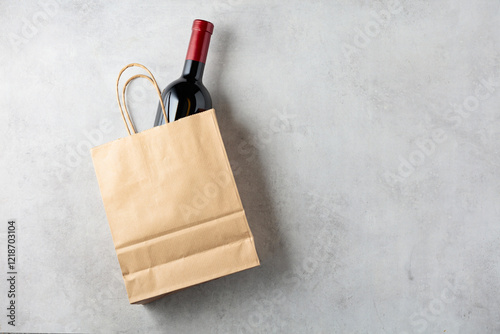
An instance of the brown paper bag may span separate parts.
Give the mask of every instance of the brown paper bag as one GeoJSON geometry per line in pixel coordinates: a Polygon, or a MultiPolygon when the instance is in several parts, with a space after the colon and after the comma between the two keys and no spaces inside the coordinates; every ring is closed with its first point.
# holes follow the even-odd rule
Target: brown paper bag
{"type": "MultiPolygon", "coordinates": [[[[153,75],[141,64],[131,64],[121,70],[117,83],[117,94],[119,106],[129,134],[131,133],[125,118],[126,114],[133,132],[130,136],[93,148],[91,154],[114,244],[124,280],[130,303],[146,303],[171,292],[260,265],[255,248],[253,236],[249,228],[221,137],[214,108],[137,134],[127,111],[124,94],[126,87],[134,78],[141,77],[150,80],[160,92],[153,75]],[[123,71],[132,65],[144,68],[152,76],[136,75],[129,79],[123,88],[122,99],[126,113],[122,109],[118,93],[118,82],[123,71]]],[[[164,117],[168,119],[162,102],[164,117]]]]}

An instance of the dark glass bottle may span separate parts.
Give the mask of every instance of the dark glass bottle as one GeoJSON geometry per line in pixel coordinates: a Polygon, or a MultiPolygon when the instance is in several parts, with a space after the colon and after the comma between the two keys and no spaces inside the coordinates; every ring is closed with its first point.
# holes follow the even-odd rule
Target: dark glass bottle
{"type": "MultiPolygon", "coordinates": [[[[208,21],[200,20],[195,20],[193,23],[192,33],[183,71],[181,77],[168,85],[162,92],[162,97],[169,122],[212,108],[212,101],[209,93],[202,82],[203,73],[207,56],[210,39],[213,32],[214,25],[208,21]]],[[[161,109],[161,105],[159,104],[154,125],[155,126],[161,125],[165,123],[164,117],[161,109]]]]}

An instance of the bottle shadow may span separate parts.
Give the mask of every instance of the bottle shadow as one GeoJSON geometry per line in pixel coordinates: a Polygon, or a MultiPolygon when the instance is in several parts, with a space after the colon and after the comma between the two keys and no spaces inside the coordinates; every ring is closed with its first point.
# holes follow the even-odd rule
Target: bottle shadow
{"type": "Polygon", "coordinates": [[[232,36],[229,31],[218,31],[218,37],[226,48],[218,53],[219,58],[215,68],[214,84],[210,86],[210,92],[215,105],[220,130],[238,189],[261,263],[259,267],[253,268],[188,288],[159,299],[144,306],[159,321],[165,321],[165,317],[172,319],[185,318],[194,319],[208,309],[225,310],[235,304],[241,305],[248,300],[255,299],[256,295],[266,296],[279,286],[283,275],[290,269],[289,261],[283,236],[278,227],[278,219],[271,195],[263,163],[256,147],[251,144],[256,133],[250,132],[245,125],[237,121],[234,116],[238,109],[225,94],[218,83],[222,82],[228,47],[232,45],[232,36]]]}

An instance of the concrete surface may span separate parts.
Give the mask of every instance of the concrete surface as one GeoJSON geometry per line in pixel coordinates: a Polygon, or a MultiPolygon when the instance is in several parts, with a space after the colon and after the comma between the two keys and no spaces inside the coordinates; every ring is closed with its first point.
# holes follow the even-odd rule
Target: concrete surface
{"type": "MultiPolygon", "coordinates": [[[[0,73],[1,211],[0,238],[0,331],[127,333],[500,333],[500,175],[500,2],[492,0],[394,1],[208,1],[116,1],[60,2],[44,0],[19,2],[0,1],[0,73]],[[194,18],[205,18],[215,24],[204,80],[213,97],[226,147],[263,266],[188,289],[146,306],[129,306],[88,151],[93,146],[127,135],[115,101],[114,84],[120,67],[134,61],[150,66],[162,87],[180,75],[194,18]],[[7,324],[7,220],[17,218],[18,271],[15,328],[7,324]],[[111,129],[99,127],[102,120],[112,123],[111,129]]],[[[135,122],[142,131],[152,125],[157,102],[147,83],[134,83],[128,95],[135,122]]]]}

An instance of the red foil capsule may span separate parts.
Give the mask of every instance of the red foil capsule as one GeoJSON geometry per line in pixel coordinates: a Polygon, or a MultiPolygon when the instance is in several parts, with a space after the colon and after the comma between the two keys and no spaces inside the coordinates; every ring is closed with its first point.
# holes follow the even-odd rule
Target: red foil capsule
{"type": "Polygon", "coordinates": [[[207,55],[211,36],[213,32],[214,26],[213,24],[207,21],[197,19],[193,21],[192,33],[186,57],[186,60],[192,60],[204,63],[206,62],[207,55]]]}

